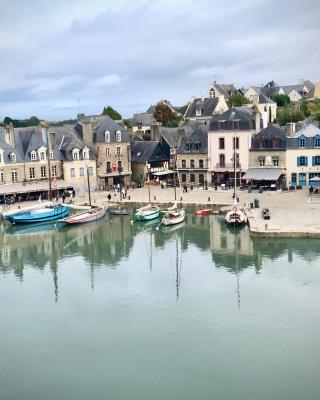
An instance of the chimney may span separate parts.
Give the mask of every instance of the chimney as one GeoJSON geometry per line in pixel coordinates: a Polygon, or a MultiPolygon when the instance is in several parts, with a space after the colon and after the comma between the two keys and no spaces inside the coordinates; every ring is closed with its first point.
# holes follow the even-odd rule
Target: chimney
{"type": "Polygon", "coordinates": [[[83,141],[85,145],[89,147],[92,146],[93,142],[94,127],[92,122],[90,121],[83,121],[82,125],[83,129],[83,141]]]}
{"type": "Polygon", "coordinates": [[[259,111],[257,106],[255,104],[252,108],[253,112],[253,115],[255,123],[255,133],[259,133],[261,130],[261,115],[259,111]]]}
{"type": "Polygon", "coordinates": [[[151,141],[159,141],[161,137],[162,133],[162,124],[160,123],[155,123],[151,125],[151,141]]]}
{"type": "Polygon", "coordinates": [[[47,137],[48,123],[44,121],[40,124],[42,139],[43,143],[47,144],[47,137]]]}
{"type": "Polygon", "coordinates": [[[177,128],[177,147],[179,148],[180,145],[183,138],[185,134],[185,128],[180,126],[180,127],[177,128]]]}
{"type": "Polygon", "coordinates": [[[294,122],[290,122],[286,125],[288,125],[288,132],[289,136],[291,136],[295,134],[296,130],[296,123],[294,122]]]}
{"type": "Polygon", "coordinates": [[[83,120],[85,116],[85,114],[83,113],[78,113],[77,116],[77,122],[79,122],[83,120]]]}
{"type": "Polygon", "coordinates": [[[253,98],[253,105],[257,106],[259,103],[259,95],[254,95],[253,98]]]}
{"type": "Polygon", "coordinates": [[[50,147],[53,148],[55,146],[56,142],[56,133],[54,132],[50,132],[49,135],[49,139],[50,147]]]}
{"type": "Polygon", "coordinates": [[[15,147],[15,145],[14,130],[13,125],[11,121],[10,124],[5,126],[5,132],[6,130],[5,136],[5,140],[7,144],[13,147],[15,147]]]}

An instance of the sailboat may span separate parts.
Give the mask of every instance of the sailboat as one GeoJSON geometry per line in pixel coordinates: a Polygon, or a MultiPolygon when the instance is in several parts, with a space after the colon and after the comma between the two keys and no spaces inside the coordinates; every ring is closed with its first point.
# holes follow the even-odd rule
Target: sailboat
{"type": "Polygon", "coordinates": [[[89,172],[87,167],[87,179],[88,187],[89,203],[90,209],[70,216],[66,218],[63,218],[58,221],[60,224],[69,225],[74,225],[86,223],[96,221],[104,217],[106,213],[106,208],[104,207],[94,207],[92,206],[91,197],[90,185],[89,172]]]}
{"type": "Polygon", "coordinates": [[[236,134],[235,132],[234,141],[234,152],[233,156],[234,172],[234,181],[233,202],[232,209],[226,214],[225,219],[226,224],[234,226],[241,226],[247,223],[247,217],[246,215],[242,210],[238,208],[238,202],[236,192],[237,173],[236,172],[236,134]]]}
{"type": "Polygon", "coordinates": [[[137,221],[146,221],[155,219],[159,217],[160,215],[161,210],[160,209],[156,204],[152,204],[151,202],[150,187],[150,177],[148,180],[148,189],[149,203],[148,205],[138,209],[134,215],[134,220],[137,221]]]}

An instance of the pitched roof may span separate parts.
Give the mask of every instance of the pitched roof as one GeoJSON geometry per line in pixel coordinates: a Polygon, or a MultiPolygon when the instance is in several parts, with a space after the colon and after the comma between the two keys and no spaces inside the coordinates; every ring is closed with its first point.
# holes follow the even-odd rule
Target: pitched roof
{"type": "Polygon", "coordinates": [[[280,139],[279,143],[278,144],[278,149],[286,149],[287,137],[284,131],[279,125],[275,124],[269,124],[267,127],[262,130],[257,134],[253,136],[252,141],[252,149],[258,149],[259,147],[259,140],[263,138],[266,142],[265,147],[266,150],[273,148],[273,139],[276,138],[280,139]]]}
{"type": "Polygon", "coordinates": [[[316,126],[313,124],[311,123],[305,126],[294,134],[290,136],[294,138],[298,138],[301,136],[309,137],[313,137],[317,135],[320,135],[320,129],[316,126]]]}
{"type": "Polygon", "coordinates": [[[131,161],[135,163],[145,163],[151,161],[167,161],[170,157],[165,152],[159,142],[151,141],[137,141],[131,143],[131,161]]]}
{"type": "Polygon", "coordinates": [[[231,97],[229,96],[232,95],[232,93],[237,92],[237,91],[236,87],[232,84],[219,84],[215,83],[211,86],[210,90],[212,88],[216,88],[218,92],[225,96],[225,98],[231,97]]]}
{"type": "Polygon", "coordinates": [[[162,127],[161,131],[161,135],[163,139],[167,142],[170,147],[175,147],[178,145],[179,137],[179,130],[183,131],[183,135],[188,135],[192,134],[193,130],[192,128],[186,125],[176,128],[170,128],[162,127]]]}
{"type": "Polygon", "coordinates": [[[185,135],[182,139],[177,152],[180,154],[186,154],[184,153],[193,154],[208,154],[208,126],[201,126],[196,129],[189,135],[185,135]]]}
{"type": "MultiPolygon", "coordinates": [[[[215,116],[211,119],[209,126],[209,131],[220,131],[219,126],[219,122],[225,121],[225,130],[234,130],[233,125],[233,121],[239,121],[239,126],[238,130],[250,130],[255,129],[255,118],[253,110],[251,107],[233,107],[225,112],[224,114],[215,116]]],[[[260,120],[261,126],[263,126],[262,119],[260,120]]]]}
{"type": "Polygon", "coordinates": [[[136,125],[140,124],[143,126],[148,126],[152,125],[155,121],[155,120],[152,113],[136,113],[138,114],[134,114],[133,121],[133,126],[138,126],[136,125]]]}
{"type": "Polygon", "coordinates": [[[259,97],[259,104],[275,104],[277,103],[270,98],[263,94],[260,94],[259,97]]]}
{"type": "Polygon", "coordinates": [[[184,117],[187,118],[203,118],[207,117],[208,118],[212,117],[213,114],[219,102],[219,98],[217,97],[209,98],[211,97],[204,97],[200,98],[195,98],[191,100],[187,109],[184,117]],[[197,115],[197,110],[200,110],[201,114],[202,115],[197,115]]]}

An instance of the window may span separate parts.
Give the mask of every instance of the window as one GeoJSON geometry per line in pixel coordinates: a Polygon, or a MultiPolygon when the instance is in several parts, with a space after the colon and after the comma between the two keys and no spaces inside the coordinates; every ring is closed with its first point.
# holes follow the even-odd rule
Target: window
{"type": "Polygon", "coordinates": [[[15,163],[16,161],[16,157],[15,153],[11,153],[9,157],[10,158],[10,162],[15,163]]]}
{"type": "Polygon", "coordinates": [[[296,173],[292,173],[291,176],[291,185],[295,186],[297,183],[297,175],[296,173]]]}
{"type": "Polygon", "coordinates": [[[136,125],[138,126],[138,130],[141,130],[142,128],[142,123],[140,122],[136,125]]]}
{"type": "Polygon", "coordinates": [[[106,157],[111,157],[111,148],[110,147],[106,147],[106,157]]]}
{"type": "Polygon", "coordinates": [[[187,179],[186,178],[186,174],[184,173],[182,174],[181,175],[181,179],[182,183],[186,183],[187,179]]]}
{"type": "Polygon", "coordinates": [[[196,116],[199,117],[201,116],[201,107],[199,106],[197,106],[196,111],[196,116]]]}
{"type": "Polygon", "coordinates": [[[237,130],[235,129],[239,129],[239,121],[237,120],[233,120],[232,123],[232,129],[237,130]]]}
{"type": "Polygon", "coordinates": [[[184,160],[181,160],[181,162],[182,168],[186,168],[186,160],[182,159],[184,160]]]}
{"type": "Polygon", "coordinates": [[[4,173],[1,169],[0,172],[0,183],[4,183],[4,173]]]}
{"type": "Polygon", "coordinates": [[[200,146],[199,147],[199,143],[194,143],[193,148],[195,151],[198,151],[200,146]]]}
{"type": "Polygon", "coordinates": [[[16,170],[12,170],[11,173],[11,179],[13,183],[17,183],[18,181],[18,177],[17,172],[16,170]]]}
{"type": "Polygon", "coordinates": [[[70,176],[71,178],[75,178],[75,168],[70,168],[70,176]]]}
{"type": "Polygon", "coordinates": [[[89,176],[93,176],[93,167],[88,167],[87,172],[89,176]]]}
{"type": "Polygon", "coordinates": [[[111,167],[111,163],[109,160],[106,164],[106,173],[111,173],[112,172],[111,167]]]}
{"type": "Polygon", "coordinates": [[[73,160],[78,161],[79,159],[80,150],[78,149],[73,149],[72,153],[73,157],[73,160]]]}
{"type": "Polygon", "coordinates": [[[49,159],[52,160],[53,158],[53,154],[54,156],[53,151],[49,151],[49,159]]]}
{"type": "Polygon", "coordinates": [[[315,147],[319,148],[320,146],[320,137],[318,134],[314,139],[314,147],[315,147]]]}
{"type": "Polygon", "coordinates": [[[233,149],[239,149],[239,138],[237,137],[235,138],[233,138],[233,149]]]}
{"type": "Polygon", "coordinates": [[[221,167],[225,167],[225,156],[224,154],[220,154],[219,157],[219,166],[221,167]]]}
{"type": "Polygon", "coordinates": [[[51,168],[51,173],[52,177],[57,177],[57,166],[55,165],[54,164],[51,168]]]}
{"type": "Polygon", "coordinates": [[[219,149],[225,149],[225,138],[219,138],[219,149]]]}
{"type": "Polygon", "coordinates": [[[0,164],[3,164],[3,159],[4,161],[3,156],[3,150],[0,150],[0,164]]]}
{"type": "Polygon", "coordinates": [[[260,158],[259,156],[259,166],[261,167],[265,166],[265,157],[261,156],[260,158]]]}
{"type": "Polygon", "coordinates": [[[79,171],[80,177],[84,177],[84,168],[82,167],[80,167],[79,171]]]}
{"type": "Polygon", "coordinates": [[[280,146],[280,139],[276,137],[275,137],[273,138],[272,139],[272,146],[275,150],[275,148],[279,148],[280,146]]]}
{"type": "Polygon", "coordinates": [[[224,130],[225,128],[225,121],[218,121],[218,129],[220,130],[224,130]]]}
{"type": "Polygon", "coordinates": [[[89,150],[86,146],[82,151],[82,156],[84,160],[89,160],[89,150]]]}
{"type": "Polygon", "coordinates": [[[105,133],[105,142],[110,142],[110,133],[111,132],[107,131],[105,133]]]}
{"type": "Polygon", "coordinates": [[[299,173],[299,185],[301,186],[305,186],[306,184],[306,173],[299,173]]]}
{"type": "Polygon", "coordinates": [[[116,140],[117,142],[121,142],[121,131],[118,130],[116,133],[116,140]]]}
{"type": "Polygon", "coordinates": [[[118,172],[122,172],[122,162],[120,161],[118,161],[118,172]]]}
{"type": "Polygon", "coordinates": [[[190,174],[190,182],[194,183],[195,181],[195,174],[190,174]]]}
{"type": "Polygon", "coordinates": [[[240,157],[239,153],[236,153],[236,167],[239,168],[240,168],[240,157]]]}
{"type": "Polygon", "coordinates": [[[29,175],[30,179],[35,179],[35,168],[31,167],[30,169],[29,167],[29,175]]]}
{"type": "Polygon", "coordinates": [[[46,178],[46,167],[45,166],[41,166],[40,172],[41,174],[41,178],[46,178]]]}
{"type": "Polygon", "coordinates": [[[259,146],[257,147],[261,148],[265,148],[266,146],[266,142],[264,138],[260,138],[259,141],[259,146]]]}
{"type": "Polygon", "coordinates": [[[308,158],[304,156],[299,156],[301,157],[297,157],[297,166],[308,166],[308,158]]]}
{"type": "Polygon", "coordinates": [[[320,166],[320,156],[313,156],[312,159],[312,166],[320,166]]]}
{"type": "Polygon", "coordinates": [[[121,147],[117,147],[116,149],[116,153],[117,157],[120,157],[121,153],[121,147]]]}
{"type": "Polygon", "coordinates": [[[36,151],[32,151],[31,154],[31,161],[36,161],[37,157],[37,155],[36,151]]]}
{"type": "Polygon", "coordinates": [[[204,185],[204,174],[199,174],[199,184],[204,185]]]}
{"type": "Polygon", "coordinates": [[[215,95],[215,91],[212,87],[210,90],[210,94],[209,94],[211,98],[214,98],[216,94],[215,95]]]}
{"type": "Polygon", "coordinates": [[[45,161],[46,160],[45,153],[46,152],[42,151],[40,153],[40,161],[45,161]]]}
{"type": "Polygon", "coordinates": [[[190,144],[187,142],[185,146],[186,151],[190,151],[190,144]]]}
{"type": "Polygon", "coordinates": [[[199,168],[204,168],[204,162],[201,158],[199,161],[199,168]]]}
{"type": "Polygon", "coordinates": [[[272,157],[272,164],[274,167],[278,167],[279,165],[279,158],[277,157],[272,157]]]}
{"type": "Polygon", "coordinates": [[[299,139],[299,147],[301,148],[305,148],[306,146],[306,138],[303,136],[302,135],[299,139]]]}
{"type": "Polygon", "coordinates": [[[195,168],[195,162],[192,158],[190,161],[190,168],[195,168]]]}

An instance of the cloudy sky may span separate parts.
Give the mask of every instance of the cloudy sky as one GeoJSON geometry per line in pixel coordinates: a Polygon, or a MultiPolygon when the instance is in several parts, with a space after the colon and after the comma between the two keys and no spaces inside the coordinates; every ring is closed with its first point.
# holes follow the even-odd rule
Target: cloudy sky
{"type": "Polygon", "coordinates": [[[162,99],[169,99],[176,105],[184,105],[191,96],[203,95],[211,82],[234,83],[238,86],[260,85],[272,79],[282,84],[297,83],[300,78],[320,81],[320,53],[319,49],[320,27],[320,0],[312,0],[108,0],[0,0],[1,10],[0,37],[0,120],[8,115],[14,118],[24,118],[36,114],[39,118],[52,119],[74,118],[78,111],[88,114],[100,113],[104,105],[112,105],[127,117],[135,112],[144,111],[148,105],[162,99]]]}

